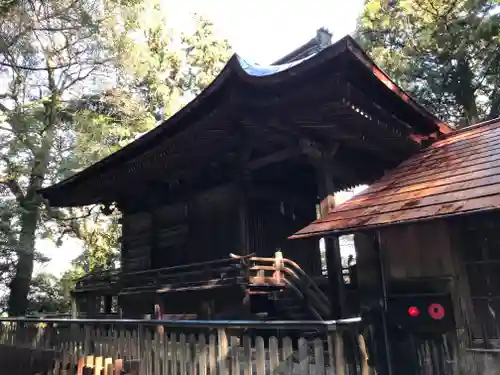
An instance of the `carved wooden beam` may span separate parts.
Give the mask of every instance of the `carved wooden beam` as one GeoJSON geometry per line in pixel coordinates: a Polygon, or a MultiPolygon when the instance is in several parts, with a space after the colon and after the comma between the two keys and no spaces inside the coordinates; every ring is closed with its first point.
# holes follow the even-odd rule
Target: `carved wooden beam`
{"type": "Polygon", "coordinates": [[[275,152],[260,158],[249,161],[246,165],[246,169],[254,170],[259,169],[266,166],[277,163],[300,156],[301,154],[300,150],[296,148],[288,148],[275,152]]]}

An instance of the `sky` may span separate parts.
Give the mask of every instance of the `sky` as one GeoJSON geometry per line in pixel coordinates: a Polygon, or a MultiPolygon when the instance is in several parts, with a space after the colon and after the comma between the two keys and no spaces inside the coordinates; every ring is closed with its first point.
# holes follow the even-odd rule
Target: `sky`
{"type": "MultiPolygon", "coordinates": [[[[184,23],[189,23],[193,13],[197,13],[212,21],[218,34],[223,38],[227,38],[234,51],[246,60],[263,65],[269,64],[292,51],[315,36],[318,28],[325,27],[333,34],[333,41],[353,32],[355,28],[358,15],[363,5],[363,0],[254,0],[250,1],[208,0],[164,0],[163,5],[168,10],[167,19],[172,26],[183,28],[184,23]]],[[[48,240],[37,242],[37,248],[52,260],[42,268],[37,268],[35,272],[43,271],[58,275],[68,268],[72,259],[81,253],[81,245],[78,240],[69,239],[59,248],[55,248],[52,242],[48,240]]]]}

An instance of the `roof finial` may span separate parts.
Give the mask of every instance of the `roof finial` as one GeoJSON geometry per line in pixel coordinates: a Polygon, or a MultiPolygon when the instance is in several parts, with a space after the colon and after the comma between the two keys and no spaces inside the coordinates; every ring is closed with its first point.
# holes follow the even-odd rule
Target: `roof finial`
{"type": "Polygon", "coordinates": [[[316,37],[316,39],[322,49],[327,47],[332,44],[332,33],[329,32],[327,28],[323,27],[322,27],[317,30],[316,37]]]}

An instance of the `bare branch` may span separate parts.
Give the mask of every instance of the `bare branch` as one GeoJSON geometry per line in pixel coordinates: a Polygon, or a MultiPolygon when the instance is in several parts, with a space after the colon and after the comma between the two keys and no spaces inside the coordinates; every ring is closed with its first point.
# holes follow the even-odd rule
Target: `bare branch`
{"type": "Polygon", "coordinates": [[[5,127],[1,125],[0,126],[0,130],[9,132],[13,133],[14,131],[10,128],[5,127]]]}
{"type": "Polygon", "coordinates": [[[5,104],[0,103],[0,111],[6,113],[6,114],[10,114],[12,111],[4,105],[5,104]]]}
{"type": "MultiPolygon", "coordinates": [[[[88,209],[86,213],[80,216],[72,217],[65,217],[63,213],[57,209],[54,213],[57,216],[53,216],[52,218],[58,221],[69,221],[83,219],[90,217],[92,215],[93,211],[99,205],[95,205],[88,209]]],[[[52,207],[51,210],[55,210],[52,207]]]]}
{"type": "Polygon", "coordinates": [[[5,180],[0,180],[0,184],[4,185],[9,188],[11,192],[15,197],[18,202],[22,202],[23,201],[25,197],[23,192],[18,182],[14,179],[3,179],[5,180]]]}

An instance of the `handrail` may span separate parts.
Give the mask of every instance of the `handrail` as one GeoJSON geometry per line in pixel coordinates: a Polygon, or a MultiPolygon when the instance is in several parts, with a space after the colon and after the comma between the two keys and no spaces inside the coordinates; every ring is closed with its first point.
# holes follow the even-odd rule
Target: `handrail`
{"type": "Polygon", "coordinates": [[[217,264],[231,263],[235,263],[234,259],[228,258],[223,258],[225,259],[220,259],[212,261],[201,262],[191,263],[183,265],[153,269],[123,273],[123,276],[135,276],[145,274],[153,273],[157,273],[163,271],[175,271],[183,269],[195,268],[203,266],[207,266],[217,264]]]}
{"type": "MultiPolygon", "coordinates": [[[[305,300],[305,298],[302,292],[297,288],[291,282],[285,278],[285,281],[290,288],[295,291],[296,294],[303,300],[305,300]]],[[[314,307],[309,305],[309,307],[314,316],[319,320],[322,321],[324,320],[321,315],[317,311],[314,307]]]]}
{"type": "Polygon", "coordinates": [[[293,330],[316,329],[323,329],[327,331],[337,331],[339,328],[343,330],[353,327],[358,327],[362,322],[361,317],[323,321],[263,321],[241,320],[155,320],[133,319],[40,319],[21,317],[1,317],[0,323],[6,322],[7,323],[36,323],[59,324],[94,324],[127,325],[162,326],[173,328],[191,327],[196,328],[223,328],[246,329],[267,329],[271,330],[288,329],[293,330]]]}
{"type": "MultiPolygon", "coordinates": [[[[299,272],[308,282],[308,283],[323,300],[324,303],[329,305],[330,301],[317,285],[310,277],[297,263],[287,258],[282,258],[283,264],[288,264],[299,271],[299,272]]],[[[268,262],[274,264],[276,258],[257,257],[253,257],[248,260],[268,262]]]]}
{"type": "Polygon", "coordinates": [[[279,259],[286,265],[291,266],[277,269],[275,265],[276,258],[256,257],[252,255],[241,256],[233,254],[229,254],[231,258],[245,261],[271,263],[271,266],[265,266],[255,265],[248,268],[251,270],[259,270],[280,271],[292,278],[292,280],[288,280],[285,276],[285,280],[289,286],[293,285],[293,280],[299,284],[301,291],[299,295],[297,287],[291,289],[303,299],[306,292],[308,297],[316,303],[316,307],[309,305],[312,313],[322,319],[323,319],[317,310],[319,308],[324,315],[324,317],[328,317],[330,313],[330,302],[321,290],[311,278],[308,274],[304,272],[300,266],[295,262],[286,258],[279,259]],[[311,291],[307,288],[311,287],[311,291]],[[298,271],[299,275],[294,270],[298,271]]]}
{"type": "MultiPolygon", "coordinates": [[[[229,266],[222,266],[219,268],[214,268],[198,270],[191,270],[183,272],[173,273],[172,274],[166,273],[161,274],[159,275],[163,278],[173,277],[180,278],[183,276],[190,275],[195,275],[204,272],[214,273],[219,272],[223,272],[237,270],[233,265],[233,267],[229,266]]],[[[123,274],[122,278],[123,277],[131,276],[128,274],[123,274]]],[[[151,272],[152,275],[156,275],[159,273],[155,272],[151,272]]],[[[144,274],[140,276],[150,276],[150,274],[144,274]]]]}
{"type": "MultiPolygon", "coordinates": [[[[329,305],[325,304],[319,300],[318,296],[314,293],[308,293],[309,297],[313,298],[325,316],[328,316],[330,313],[329,305]]],[[[294,271],[288,268],[289,267],[284,267],[279,270],[292,277],[293,281],[296,281],[300,286],[301,281],[294,271]]],[[[270,266],[252,266],[249,270],[264,270],[275,271],[277,268],[270,266]]],[[[296,293],[299,289],[293,285],[292,281],[285,277],[284,279],[289,286],[293,286],[292,288],[296,293]]],[[[300,292],[301,299],[305,299],[302,292],[300,292]]],[[[317,314],[316,308],[315,310],[315,314],[317,314]]],[[[320,316],[320,320],[324,318],[320,316]]],[[[312,306],[309,307],[313,308],[312,306]]]]}

